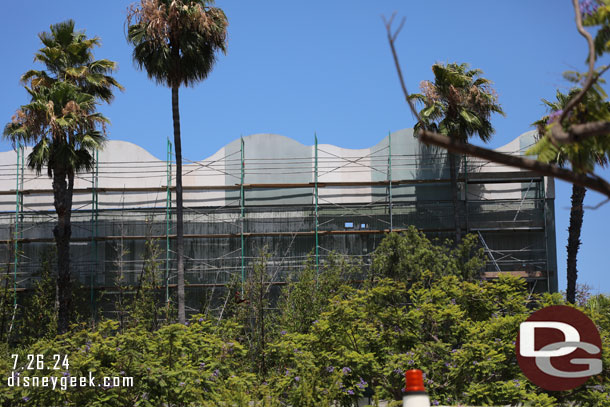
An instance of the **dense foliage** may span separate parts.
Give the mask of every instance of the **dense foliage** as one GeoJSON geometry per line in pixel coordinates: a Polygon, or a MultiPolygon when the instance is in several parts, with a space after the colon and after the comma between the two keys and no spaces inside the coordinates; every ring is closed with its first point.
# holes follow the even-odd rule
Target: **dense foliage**
{"type": "MultiPolygon", "coordinates": [[[[379,400],[391,400],[391,405],[400,406],[405,369],[420,368],[426,373],[425,382],[433,403],[482,405],[517,404],[552,406],[570,402],[590,406],[610,406],[607,384],[610,374],[610,299],[603,296],[582,299],[579,307],[595,321],[602,335],[605,371],[580,388],[569,392],[545,392],[530,383],[521,373],[515,358],[515,342],[518,326],[532,311],[547,305],[565,303],[560,294],[535,295],[528,292],[524,280],[506,275],[490,283],[474,277],[484,260],[473,239],[467,236],[457,248],[432,242],[414,228],[405,233],[388,235],[375,253],[371,269],[362,274],[363,267],[335,254],[318,271],[312,261],[274,298],[268,282],[273,271],[267,264],[264,252],[250,277],[241,299],[228,289],[222,314],[195,315],[184,325],[164,322],[162,308],[152,287],[156,268],[154,243],[149,247],[147,269],[139,296],[124,303],[130,311],[122,328],[117,320],[103,320],[94,327],[76,324],[68,334],[56,337],[26,330],[22,333],[41,337],[36,341],[3,345],[0,369],[3,379],[0,406],[161,406],[352,406],[363,396],[374,406],[379,400]],[[102,386],[59,389],[19,386],[7,387],[7,377],[54,376],[59,386],[70,378],[91,375],[101,384],[102,377],[117,377],[117,382],[102,386]],[[42,354],[47,365],[42,370],[27,370],[27,354],[42,354]],[[53,355],[67,355],[69,364],[53,369],[53,355]],[[13,371],[13,354],[19,355],[17,368],[13,371]],[[122,381],[133,376],[132,387],[122,381]]],[[[52,333],[54,321],[40,320],[52,333]]]]}

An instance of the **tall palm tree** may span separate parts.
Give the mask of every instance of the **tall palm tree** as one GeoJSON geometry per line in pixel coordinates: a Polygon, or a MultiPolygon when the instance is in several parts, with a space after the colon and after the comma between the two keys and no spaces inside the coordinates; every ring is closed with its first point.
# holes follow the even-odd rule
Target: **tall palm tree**
{"type": "Polygon", "coordinates": [[[177,230],[176,237],[178,301],[178,317],[180,323],[185,323],[184,268],[182,166],[182,156],[179,105],[179,86],[192,86],[205,79],[213,69],[218,51],[226,53],[228,21],[222,9],[209,6],[215,3],[211,0],[141,0],[140,4],[131,8],[127,17],[128,33],[128,41],[134,46],[133,59],[140,69],[144,68],[151,79],[171,88],[174,139],[176,159],[176,184],[177,230]]]}
{"type": "MultiPolygon", "coordinates": [[[[610,134],[590,138],[579,143],[557,146],[553,144],[548,136],[549,126],[557,116],[561,114],[564,107],[581,89],[573,87],[567,95],[557,90],[555,101],[542,100],[551,113],[532,124],[537,127],[540,139],[537,144],[530,149],[528,153],[537,155],[540,160],[557,164],[563,166],[570,163],[574,171],[581,173],[593,172],[595,165],[607,165],[609,159],[606,146],[610,145],[610,134]]],[[[573,183],[572,190],[567,249],[567,283],[566,300],[574,305],[576,299],[577,265],[577,256],[581,242],[580,238],[584,215],[583,203],[586,193],[586,188],[573,183]]],[[[580,124],[593,121],[604,120],[610,120],[610,103],[606,101],[607,95],[601,85],[597,84],[588,91],[582,101],[571,112],[564,125],[580,124]]],[[[567,78],[577,82],[581,76],[577,74],[568,73],[567,78]]]]}
{"type": "Polygon", "coordinates": [[[91,169],[94,160],[92,152],[96,149],[101,148],[105,139],[105,125],[109,122],[104,116],[96,112],[96,106],[101,101],[109,102],[112,98],[112,87],[121,87],[109,74],[117,67],[114,62],[106,60],[94,61],[92,49],[100,43],[97,37],[88,39],[82,31],[75,31],[73,20],[51,25],[50,31],[38,35],[44,46],[35,56],[35,60],[42,62],[48,70],[32,70],[25,73],[21,79],[31,99],[29,103],[20,107],[10,123],[5,126],[3,136],[15,144],[34,145],[28,159],[28,166],[40,173],[45,166],[48,175],[53,181],[54,205],[58,218],[54,233],[57,250],[58,273],[57,282],[59,304],[58,315],[58,334],[68,330],[71,298],[70,253],[69,246],[71,234],[71,215],[74,178],[76,173],[91,169]]]}
{"type": "Polygon", "coordinates": [[[13,119],[4,129],[4,137],[15,143],[34,146],[28,157],[28,166],[40,174],[45,166],[52,183],[54,198],[54,205],[57,215],[57,223],[53,231],[57,249],[58,272],[57,283],[59,304],[58,315],[58,333],[64,333],[68,330],[71,293],[70,260],[71,214],[74,179],[76,173],[91,169],[94,161],[92,152],[102,146],[105,137],[97,128],[107,122],[106,118],[95,111],[95,98],[91,95],[81,92],[78,87],[67,82],[56,82],[49,87],[27,88],[31,96],[31,102],[20,107],[13,119]]]}
{"type": "MultiPolygon", "coordinates": [[[[482,71],[477,69],[469,69],[469,65],[465,63],[460,64],[454,63],[441,64],[437,63],[431,67],[435,77],[434,82],[424,81],[420,84],[422,94],[411,94],[410,98],[422,103],[424,106],[420,112],[421,121],[415,125],[415,131],[422,128],[426,128],[462,142],[467,142],[472,137],[476,135],[484,142],[488,142],[494,132],[490,119],[493,113],[505,114],[497,102],[497,95],[491,87],[491,81],[481,77],[482,71]]],[[[456,245],[461,239],[461,232],[458,205],[458,198],[456,164],[456,158],[453,153],[449,153],[449,162],[454,215],[455,235],[456,245]]]]}

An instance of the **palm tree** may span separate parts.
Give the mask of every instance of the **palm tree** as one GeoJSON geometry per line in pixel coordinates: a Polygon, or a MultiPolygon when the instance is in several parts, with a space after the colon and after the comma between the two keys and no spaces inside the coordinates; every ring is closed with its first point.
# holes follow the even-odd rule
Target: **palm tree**
{"type": "Polygon", "coordinates": [[[48,175],[53,181],[54,205],[58,218],[54,231],[57,253],[58,270],[57,285],[59,303],[58,316],[58,334],[68,330],[71,298],[70,251],[72,197],[75,174],[81,171],[90,170],[94,161],[92,151],[102,147],[105,137],[105,125],[109,122],[104,116],[96,112],[96,106],[101,101],[109,102],[112,98],[112,87],[122,87],[109,75],[117,64],[107,60],[93,60],[92,48],[100,44],[97,37],[88,39],[83,32],[74,31],[74,21],[68,21],[50,26],[50,33],[44,32],[38,35],[44,45],[35,56],[35,60],[45,63],[47,70],[30,70],[20,78],[31,98],[30,103],[20,107],[10,123],[5,126],[3,136],[15,144],[34,145],[28,159],[28,166],[40,174],[45,166],[48,175]]]}
{"type": "Polygon", "coordinates": [[[182,166],[182,156],[179,109],[179,86],[191,86],[207,78],[214,66],[218,51],[226,52],[227,29],[228,22],[223,10],[211,6],[213,0],[141,0],[139,6],[130,8],[127,19],[128,31],[128,41],[134,46],[133,59],[140,69],[144,68],[150,78],[171,88],[174,140],[176,159],[176,181],[177,231],[176,236],[178,303],[178,317],[180,323],[185,323],[184,280],[184,268],[182,166]]]}
{"type": "MultiPolygon", "coordinates": [[[[462,142],[466,142],[476,134],[484,142],[488,142],[495,130],[490,123],[491,114],[496,113],[504,115],[503,109],[497,103],[497,95],[491,87],[491,81],[481,77],[482,71],[477,69],[469,69],[469,65],[465,63],[461,64],[453,63],[441,64],[437,63],[431,67],[435,77],[434,82],[424,81],[420,84],[422,93],[409,96],[424,105],[419,114],[421,119],[415,126],[415,132],[422,128],[431,130],[462,142]]],[[[449,153],[449,161],[454,217],[456,244],[461,240],[461,231],[458,206],[458,199],[456,165],[456,158],[453,153],[449,153]]]]}
{"type": "Polygon", "coordinates": [[[47,86],[57,81],[64,81],[72,83],[80,87],[82,91],[91,95],[105,102],[111,102],[113,98],[113,87],[124,89],[110,74],[116,69],[117,63],[106,59],[95,60],[92,52],[93,48],[100,45],[99,37],[87,38],[84,32],[75,30],[75,24],[72,19],[67,21],[52,25],[49,32],[40,32],[39,37],[44,46],[35,55],[34,60],[43,63],[47,70],[29,70],[20,78],[23,83],[31,83],[32,87],[47,86]]]}
{"type": "MultiPolygon", "coordinates": [[[[569,162],[572,166],[573,170],[580,173],[592,173],[596,164],[604,166],[608,163],[607,150],[603,144],[610,145],[610,135],[603,135],[588,139],[578,143],[555,146],[548,137],[549,125],[562,111],[570,99],[580,92],[580,88],[572,88],[567,95],[557,90],[555,101],[542,100],[551,113],[534,123],[537,128],[540,139],[537,144],[528,151],[529,154],[536,154],[540,160],[557,164],[563,167],[569,162]]],[[[567,283],[566,300],[574,305],[576,299],[577,265],[577,255],[581,243],[580,238],[584,215],[583,203],[586,193],[586,188],[573,183],[572,190],[567,249],[567,283]]],[[[573,109],[564,125],[580,124],[593,121],[610,119],[610,103],[606,102],[607,96],[601,85],[597,84],[588,91],[582,101],[573,109]]],[[[577,82],[580,78],[578,74],[568,73],[567,78],[577,82]]]]}
{"type": "Polygon", "coordinates": [[[13,119],[4,129],[4,137],[10,139],[14,144],[35,145],[28,157],[28,166],[40,174],[45,166],[49,176],[53,181],[54,205],[57,215],[57,223],[53,230],[57,249],[58,272],[57,283],[59,304],[58,317],[58,333],[64,333],[68,330],[71,296],[70,259],[69,246],[71,234],[71,213],[74,179],[76,173],[91,169],[94,161],[92,151],[101,147],[105,138],[97,127],[106,123],[107,119],[95,111],[95,98],[91,95],[81,92],[78,87],[67,82],[57,82],[48,87],[39,87],[35,90],[27,88],[31,96],[31,102],[20,107],[13,119]]]}

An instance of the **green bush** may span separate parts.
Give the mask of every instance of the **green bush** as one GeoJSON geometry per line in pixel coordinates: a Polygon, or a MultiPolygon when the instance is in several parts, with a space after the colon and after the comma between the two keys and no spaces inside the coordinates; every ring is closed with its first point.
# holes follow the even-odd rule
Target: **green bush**
{"type": "MultiPolygon", "coordinates": [[[[567,392],[546,392],[530,383],[521,373],[515,357],[515,343],[518,327],[533,311],[545,306],[566,303],[560,294],[531,295],[523,279],[504,275],[489,283],[474,278],[484,261],[472,237],[466,237],[458,248],[434,245],[422,234],[413,229],[402,235],[390,234],[376,252],[370,272],[363,283],[355,283],[363,267],[334,254],[317,269],[311,260],[284,289],[279,300],[271,299],[268,291],[271,274],[266,265],[264,252],[246,283],[243,297],[235,297],[236,283],[228,289],[221,315],[195,315],[186,325],[160,324],[155,272],[158,268],[153,245],[143,277],[141,296],[129,306],[128,322],[120,329],[118,321],[106,320],[89,329],[85,323],[75,325],[69,333],[55,338],[46,334],[54,319],[42,317],[40,326],[32,326],[19,345],[0,345],[0,373],[3,378],[0,406],[226,406],[261,407],[354,406],[360,397],[390,400],[392,405],[400,406],[405,370],[417,367],[425,372],[425,384],[433,402],[443,404],[553,406],[557,405],[610,406],[610,298],[602,295],[584,299],[580,308],[592,318],[602,335],[604,371],[581,387],[567,392]],[[80,387],[63,390],[20,386],[8,387],[6,379],[13,374],[22,378],[49,376],[62,380],[82,376],[133,378],[133,386],[80,387]],[[48,365],[44,369],[27,370],[27,355],[43,355],[48,365]],[[70,365],[53,369],[53,355],[66,355],[70,365]],[[13,370],[13,354],[18,355],[17,369],[13,370]]],[[[49,314],[42,289],[38,303],[34,302],[30,312],[49,314]]],[[[26,314],[24,320],[33,324],[36,316],[26,314]]]]}

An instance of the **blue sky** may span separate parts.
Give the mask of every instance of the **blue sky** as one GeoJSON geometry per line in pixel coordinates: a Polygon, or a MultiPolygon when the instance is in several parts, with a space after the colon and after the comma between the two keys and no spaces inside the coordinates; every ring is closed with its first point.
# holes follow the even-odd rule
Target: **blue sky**
{"type": "MultiPolygon", "coordinates": [[[[545,113],[540,98],[552,99],[557,88],[568,89],[561,72],[585,69],[586,43],[574,29],[572,4],[569,0],[459,1],[370,1],[356,0],[306,1],[219,1],[217,5],[225,10],[230,23],[228,53],[220,57],[214,70],[206,81],[192,88],[181,91],[181,114],[184,157],[191,160],[203,159],[239,136],[257,133],[278,133],[312,145],[315,131],[321,142],[352,148],[370,147],[390,132],[413,126],[414,122],[402,98],[381,19],[394,11],[408,19],[397,45],[409,89],[416,92],[421,80],[432,79],[431,65],[436,62],[465,62],[484,71],[484,76],[493,81],[506,117],[496,117],[493,122],[497,133],[489,145],[496,148],[533,128],[529,125],[545,113]]],[[[37,33],[48,30],[49,25],[70,18],[90,36],[100,36],[103,45],[96,52],[96,58],[106,58],[119,62],[117,78],[125,88],[110,105],[100,110],[112,120],[108,138],[135,142],[161,158],[165,157],[166,138],[172,136],[170,91],[148,80],[146,74],[135,69],[124,33],[126,11],[131,1],[115,0],[106,2],[56,0],[52,2],[4,2],[3,7],[4,22],[0,27],[2,63],[0,67],[0,119],[6,124],[19,105],[27,102],[27,97],[18,80],[21,74],[35,67],[32,56],[40,46],[37,33]]],[[[610,204],[585,213],[579,264],[579,282],[589,285],[594,293],[610,293],[607,232],[610,204]]],[[[571,186],[558,180],[556,204],[557,239],[560,289],[565,289],[565,257],[571,186]]],[[[586,205],[595,205],[604,199],[600,194],[588,192],[586,205]]],[[[0,140],[0,152],[11,148],[7,142],[0,140]]],[[[609,180],[610,170],[599,172],[609,180]]]]}

